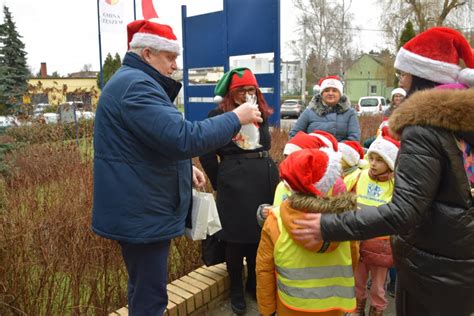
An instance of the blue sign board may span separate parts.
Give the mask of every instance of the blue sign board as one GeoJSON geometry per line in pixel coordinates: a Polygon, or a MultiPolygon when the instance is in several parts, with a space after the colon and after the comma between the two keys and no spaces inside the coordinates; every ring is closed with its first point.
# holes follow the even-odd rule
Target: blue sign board
{"type": "Polygon", "coordinates": [[[224,0],[224,10],[196,16],[187,16],[186,6],[182,6],[183,52],[183,73],[185,118],[192,121],[205,119],[209,111],[217,106],[213,101],[215,84],[198,84],[190,82],[189,70],[214,68],[219,66],[226,73],[230,68],[230,57],[238,56],[273,53],[273,70],[268,73],[255,73],[257,80],[267,102],[275,110],[270,119],[270,125],[279,124],[280,108],[280,0],[224,0]]]}

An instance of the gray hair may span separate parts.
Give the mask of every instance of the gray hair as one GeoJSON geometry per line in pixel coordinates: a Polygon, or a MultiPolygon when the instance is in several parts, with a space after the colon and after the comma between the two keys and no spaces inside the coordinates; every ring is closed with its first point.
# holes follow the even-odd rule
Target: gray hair
{"type": "Polygon", "coordinates": [[[128,51],[136,54],[140,56],[141,56],[141,54],[145,48],[148,48],[153,54],[157,54],[159,51],[159,50],[149,47],[131,47],[128,51]]]}

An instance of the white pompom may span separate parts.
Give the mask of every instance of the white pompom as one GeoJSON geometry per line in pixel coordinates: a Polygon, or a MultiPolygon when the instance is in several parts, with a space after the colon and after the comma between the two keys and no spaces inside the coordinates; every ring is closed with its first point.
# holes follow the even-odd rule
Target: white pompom
{"type": "Polygon", "coordinates": [[[465,68],[461,70],[458,76],[458,82],[466,85],[470,87],[474,87],[474,69],[470,68],[465,68]]]}
{"type": "Polygon", "coordinates": [[[222,102],[223,101],[223,97],[218,95],[216,95],[213,100],[214,103],[218,103],[217,104],[222,102]]]}

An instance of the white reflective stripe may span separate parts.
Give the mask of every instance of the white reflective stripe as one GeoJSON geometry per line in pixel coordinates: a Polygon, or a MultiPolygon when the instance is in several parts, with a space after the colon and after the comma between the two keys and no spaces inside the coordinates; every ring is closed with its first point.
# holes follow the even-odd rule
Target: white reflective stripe
{"type": "Polygon", "coordinates": [[[342,277],[346,278],[353,277],[353,271],[351,265],[347,266],[341,265],[336,265],[334,266],[311,267],[297,268],[285,268],[278,266],[276,268],[278,274],[283,277],[290,280],[309,280],[342,277]]]}
{"type": "Polygon", "coordinates": [[[335,286],[331,286],[317,287],[307,288],[293,287],[282,284],[280,280],[278,280],[277,284],[280,291],[292,297],[306,299],[325,299],[334,297],[338,297],[342,298],[351,299],[355,298],[355,292],[354,287],[335,286]]]}

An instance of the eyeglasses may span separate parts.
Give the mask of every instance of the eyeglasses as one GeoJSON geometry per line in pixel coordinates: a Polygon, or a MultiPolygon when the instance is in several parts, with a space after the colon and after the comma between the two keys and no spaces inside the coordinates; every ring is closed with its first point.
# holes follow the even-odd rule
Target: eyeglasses
{"type": "Polygon", "coordinates": [[[398,80],[404,79],[408,74],[409,73],[398,71],[400,72],[396,72],[395,75],[396,76],[398,80]]]}
{"type": "Polygon", "coordinates": [[[251,95],[257,94],[256,93],[256,88],[254,87],[244,88],[240,87],[242,88],[236,88],[236,92],[239,94],[243,95],[243,94],[247,93],[251,95]]]}

